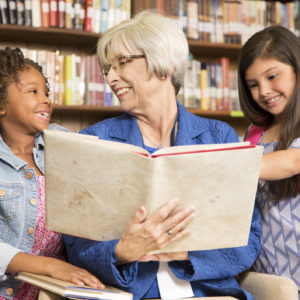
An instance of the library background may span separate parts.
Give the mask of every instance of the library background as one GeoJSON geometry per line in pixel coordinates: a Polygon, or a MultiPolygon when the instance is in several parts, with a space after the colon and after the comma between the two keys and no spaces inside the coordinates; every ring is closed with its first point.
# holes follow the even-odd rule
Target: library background
{"type": "Polygon", "coordinates": [[[280,24],[288,28],[300,36],[300,0],[294,1],[228,0],[0,0],[0,33],[1,47],[9,46],[21,48],[26,56],[38,62],[43,66],[45,74],[49,80],[51,91],[51,100],[54,104],[53,120],[75,132],[100,120],[121,114],[121,110],[118,106],[118,101],[102,78],[95,54],[97,41],[103,32],[112,26],[144,9],[155,11],[168,17],[184,31],[188,39],[190,50],[189,64],[183,86],[177,99],[192,112],[198,115],[225,121],[234,127],[241,137],[248,125],[240,110],[238,100],[236,70],[239,53],[243,44],[251,35],[265,27],[274,24],[280,24]]]}

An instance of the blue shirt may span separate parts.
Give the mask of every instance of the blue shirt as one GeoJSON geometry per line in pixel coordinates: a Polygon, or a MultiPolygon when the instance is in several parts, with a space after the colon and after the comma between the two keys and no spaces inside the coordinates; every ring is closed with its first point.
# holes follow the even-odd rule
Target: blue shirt
{"type": "MultiPolygon", "coordinates": [[[[190,261],[175,261],[169,262],[169,266],[174,274],[180,279],[190,281],[195,297],[208,296],[226,295],[244,299],[254,299],[250,294],[240,288],[234,277],[252,266],[260,250],[260,234],[259,213],[255,206],[251,227],[248,246],[243,247],[189,252],[190,261]]],[[[158,262],[148,262],[144,263],[134,262],[116,266],[115,247],[118,240],[99,242],[87,240],[80,238],[65,236],[64,238],[70,262],[88,270],[105,283],[133,293],[134,299],[159,297],[156,276],[159,264],[158,262]]],[[[187,111],[181,104],[177,103],[178,109],[178,126],[175,145],[209,144],[239,142],[238,137],[232,128],[224,122],[198,117],[187,111]]],[[[95,124],[81,131],[81,133],[97,136],[102,139],[126,143],[144,147],[143,139],[135,117],[125,113],[121,116],[105,120],[95,124]]]]}

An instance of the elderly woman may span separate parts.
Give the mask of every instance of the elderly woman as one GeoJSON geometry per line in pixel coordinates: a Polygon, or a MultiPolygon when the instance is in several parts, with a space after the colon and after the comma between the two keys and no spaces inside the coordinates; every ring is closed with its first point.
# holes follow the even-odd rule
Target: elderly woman
{"type": "MultiPolygon", "coordinates": [[[[97,54],[104,78],[118,98],[124,114],[121,116],[105,120],[81,131],[83,134],[95,135],[102,139],[132,144],[143,147],[151,153],[160,148],[178,145],[205,144],[239,142],[233,129],[223,122],[201,118],[190,113],[175,99],[183,80],[188,58],[188,45],[183,32],[164,17],[147,12],[142,12],[132,19],[125,21],[105,32],[98,42],[97,54]]],[[[66,236],[65,241],[70,262],[90,271],[105,283],[133,293],[134,299],[147,298],[167,298],[197,296],[231,295],[240,299],[253,299],[253,297],[239,287],[234,277],[252,266],[260,250],[260,237],[259,214],[255,207],[248,246],[238,248],[146,255],[151,251],[159,249],[188,233],[186,226],[193,217],[193,207],[187,207],[180,210],[175,214],[171,214],[178,204],[178,199],[171,199],[152,216],[148,216],[145,207],[141,207],[130,222],[119,240],[97,242],[66,236]]]]}

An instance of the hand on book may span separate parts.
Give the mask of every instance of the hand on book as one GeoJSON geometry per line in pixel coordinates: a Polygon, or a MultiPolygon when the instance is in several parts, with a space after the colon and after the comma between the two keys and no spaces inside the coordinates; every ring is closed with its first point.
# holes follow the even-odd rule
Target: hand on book
{"type": "Polygon", "coordinates": [[[179,210],[176,210],[180,199],[174,198],[163,205],[151,216],[147,219],[147,211],[145,207],[141,206],[133,218],[128,224],[127,228],[123,233],[117,245],[115,250],[118,263],[128,263],[138,260],[146,254],[163,248],[174,241],[177,240],[190,233],[190,230],[186,228],[187,224],[194,218],[194,207],[190,205],[179,210]]]}
{"type": "Polygon", "coordinates": [[[49,269],[48,267],[49,274],[51,277],[65,281],[71,282],[78,285],[86,285],[94,288],[98,288],[102,289],[105,288],[104,284],[96,277],[84,269],[75,266],[66,262],[56,259],[52,259],[51,263],[49,265],[49,269]]]}

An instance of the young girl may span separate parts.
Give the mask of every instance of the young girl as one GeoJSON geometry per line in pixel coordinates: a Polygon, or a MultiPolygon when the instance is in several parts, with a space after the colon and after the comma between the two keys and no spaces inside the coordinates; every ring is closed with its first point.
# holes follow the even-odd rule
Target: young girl
{"type": "Polygon", "coordinates": [[[86,271],[58,259],[62,257],[63,245],[62,238],[59,234],[48,231],[45,227],[45,209],[44,168],[43,164],[44,146],[42,131],[47,128],[58,130],[65,130],[61,127],[49,123],[52,111],[52,106],[48,97],[49,90],[47,81],[40,66],[29,59],[25,59],[20,49],[13,49],[0,50],[0,299],[12,299],[16,300],[37,299],[39,290],[33,286],[14,280],[13,276],[14,272],[24,271],[47,275],[63,280],[70,281],[76,284],[85,284],[95,287],[103,288],[102,283],[95,277],[86,271]]]}
{"type": "Polygon", "coordinates": [[[261,215],[262,231],[262,236],[261,240],[262,250],[254,265],[256,271],[279,275],[292,278],[300,290],[300,246],[299,242],[300,232],[300,184],[299,180],[300,166],[300,40],[289,30],[280,26],[271,26],[253,35],[244,45],[241,53],[238,71],[239,87],[239,95],[242,109],[245,115],[252,124],[246,135],[246,140],[263,145],[265,154],[263,157],[260,178],[257,195],[261,215]]]}

